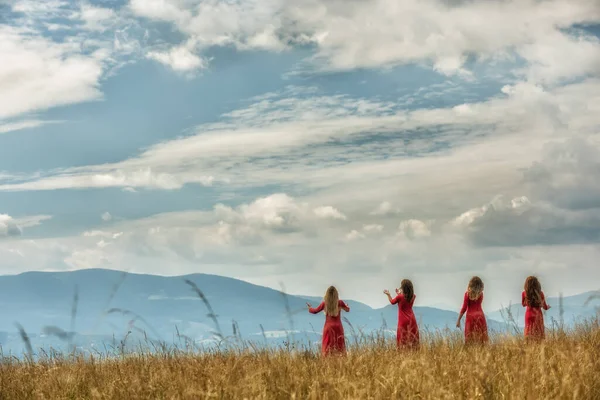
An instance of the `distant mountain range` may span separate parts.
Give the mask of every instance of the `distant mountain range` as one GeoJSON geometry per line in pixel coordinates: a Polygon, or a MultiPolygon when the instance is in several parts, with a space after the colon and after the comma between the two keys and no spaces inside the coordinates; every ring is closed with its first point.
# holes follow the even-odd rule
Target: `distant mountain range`
{"type": "MultiPolygon", "coordinates": [[[[321,299],[308,296],[285,295],[279,291],[230,278],[204,274],[170,277],[125,273],[111,270],[90,269],[68,272],[31,272],[10,276],[0,276],[0,342],[4,352],[22,352],[23,344],[15,326],[17,321],[29,335],[33,347],[58,347],[72,337],[75,344],[81,346],[105,346],[107,342],[117,343],[127,335],[138,340],[142,337],[172,343],[181,343],[182,337],[197,344],[210,342],[219,330],[224,337],[238,336],[243,339],[264,343],[281,343],[292,338],[309,342],[318,342],[324,317],[309,315],[304,304],[308,301],[316,305],[321,299]],[[217,320],[210,317],[207,303],[212,309],[217,320]]],[[[358,332],[369,333],[386,327],[393,336],[397,315],[397,308],[391,305],[380,309],[374,309],[360,302],[348,301],[352,311],[346,315],[346,333],[351,336],[358,332]]],[[[422,330],[433,330],[453,327],[457,317],[456,312],[429,307],[414,307],[422,330]]],[[[570,323],[580,316],[591,316],[596,312],[593,306],[583,306],[589,294],[563,298],[565,322],[570,323]]],[[[497,311],[488,314],[488,322],[491,329],[502,331],[510,328],[502,321],[502,315],[497,311]]],[[[514,315],[522,311],[519,303],[511,309],[514,315]]],[[[553,306],[558,304],[558,298],[547,301],[553,306]]],[[[550,316],[558,312],[558,307],[553,307],[550,316]]]]}

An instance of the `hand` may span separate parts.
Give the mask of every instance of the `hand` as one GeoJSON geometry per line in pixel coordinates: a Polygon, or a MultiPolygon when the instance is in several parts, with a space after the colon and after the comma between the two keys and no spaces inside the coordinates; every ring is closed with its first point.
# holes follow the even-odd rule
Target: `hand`
{"type": "Polygon", "coordinates": [[[311,304],[307,302],[306,304],[308,308],[312,308],[311,304]]]}
{"type": "Polygon", "coordinates": [[[460,329],[461,327],[461,323],[459,319],[456,324],[456,327],[460,329]]]}
{"type": "Polygon", "coordinates": [[[396,294],[400,294],[400,291],[397,287],[395,290],[396,294]]]}
{"type": "Polygon", "coordinates": [[[385,289],[383,292],[384,294],[389,295],[390,295],[390,294],[389,290],[385,289]]]}

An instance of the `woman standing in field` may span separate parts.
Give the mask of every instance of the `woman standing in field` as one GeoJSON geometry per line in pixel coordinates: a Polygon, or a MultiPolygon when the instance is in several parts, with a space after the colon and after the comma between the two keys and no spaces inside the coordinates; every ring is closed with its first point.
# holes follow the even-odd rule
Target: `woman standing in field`
{"type": "Polygon", "coordinates": [[[349,313],[350,309],[346,303],[339,299],[338,291],[334,286],[330,286],[326,292],[323,300],[318,307],[314,308],[307,302],[309,313],[316,314],[325,310],[326,318],[322,336],[322,351],[323,355],[335,354],[345,354],[346,350],[345,344],[344,331],[340,315],[341,309],[349,313]]]}
{"type": "Polygon", "coordinates": [[[486,319],[482,307],[484,285],[482,281],[479,277],[475,276],[469,282],[467,290],[464,295],[463,305],[460,312],[456,325],[459,329],[461,326],[461,320],[466,311],[465,334],[465,344],[483,344],[488,342],[488,332],[486,319]]]}
{"type": "Polygon", "coordinates": [[[546,303],[544,294],[541,289],[541,285],[536,276],[530,276],[525,280],[524,290],[522,293],[522,306],[527,307],[525,317],[525,338],[532,340],[542,340],[545,336],[544,320],[543,316],[542,309],[547,310],[551,307],[546,303]]]}
{"type": "Polygon", "coordinates": [[[397,296],[392,298],[388,290],[384,290],[384,294],[386,294],[389,300],[392,305],[397,304],[398,306],[397,344],[398,348],[405,347],[415,349],[419,347],[419,332],[417,322],[413,310],[413,306],[416,296],[415,297],[412,281],[405,279],[401,281],[400,289],[396,289],[397,296]]]}

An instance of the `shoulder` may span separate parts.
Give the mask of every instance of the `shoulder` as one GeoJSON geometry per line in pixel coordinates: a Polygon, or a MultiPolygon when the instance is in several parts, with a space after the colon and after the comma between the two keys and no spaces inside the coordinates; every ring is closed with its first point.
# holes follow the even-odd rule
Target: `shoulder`
{"type": "Polygon", "coordinates": [[[338,300],[338,306],[344,306],[347,304],[342,300],[338,300]]]}

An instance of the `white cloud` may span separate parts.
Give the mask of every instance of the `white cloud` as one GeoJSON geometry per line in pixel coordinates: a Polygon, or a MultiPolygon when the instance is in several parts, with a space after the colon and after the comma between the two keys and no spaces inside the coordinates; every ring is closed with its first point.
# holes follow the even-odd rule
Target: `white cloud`
{"type": "Polygon", "coordinates": [[[330,219],[345,220],[348,218],[338,210],[333,207],[329,206],[323,206],[321,207],[315,208],[313,211],[317,217],[324,219],[330,219]]]}
{"type": "Polygon", "coordinates": [[[2,63],[0,63],[0,120],[21,114],[45,109],[57,106],[98,99],[102,97],[99,88],[99,81],[103,71],[102,61],[91,55],[83,55],[75,43],[57,43],[43,37],[30,34],[27,30],[0,25],[0,46],[2,50],[2,63]]]}
{"type": "Polygon", "coordinates": [[[203,69],[207,67],[206,61],[192,52],[193,51],[185,46],[177,46],[179,47],[174,47],[169,50],[164,52],[156,51],[152,51],[147,53],[146,57],[152,59],[170,67],[174,70],[180,72],[188,72],[203,69]]]}
{"type": "Polygon", "coordinates": [[[491,202],[483,206],[467,211],[453,221],[452,225],[463,229],[473,243],[480,246],[513,246],[554,245],[596,243],[600,240],[600,211],[596,210],[573,211],[560,209],[543,202],[531,203],[527,197],[519,197],[508,201],[502,197],[497,197],[491,202]]]}
{"type": "Polygon", "coordinates": [[[95,6],[84,2],[80,7],[80,15],[78,16],[84,23],[85,29],[93,31],[105,31],[113,25],[118,17],[117,13],[112,9],[95,6]]]}
{"type": "Polygon", "coordinates": [[[22,232],[20,227],[16,224],[12,217],[6,214],[0,214],[0,238],[3,237],[20,236],[22,232]]]}
{"type": "Polygon", "coordinates": [[[429,228],[428,224],[422,221],[414,219],[409,219],[400,223],[399,228],[399,232],[405,237],[412,239],[416,239],[425,238],[431,236],[431,232],[429,228]]]}
{"type": "Polygon", "coordinates": [[[44,215],[36,215],[18,218],[16,219],[6,214],[0,214],[0,238],[5,237],[12,237],[21,236],[23,229],[32,227],[40,225],[44,221],[49,220],[52,216],[44,215]]]}
{"type": "Polygon", "coordinates": [[[529,84],[507,86],[502,95],[466,107],[406,111],[396,110],[391,104],[339,96],[281,96],[275,93],[257,100],[248,107],[229,114],[222,123],[199,126],[196,134],[158,144],[137,156],[121,162],[51,171],[29,179],[5,177],[0,184],[0,190],[50,190],[62,188],[104,187],[178,189],[190,183],[227,185],[231,189],[268,184],[295,184],[300,190],[311,191],[314,204],[338,205],[346,213],[379,204],[373,212],[381,217],[394,215],[407,219],[421,214],[425,220],[451,217],[482,204],[500,192],[513,197],[527,194],[520,169],[529,168],[547,142],[576,134],[591,134],[600,122],[600,80],[590,79],[569,86],[551,89],[529,84]],[[415,137],[414,130],[435,127],[437,140],[447,142],[450,148],[434,149],[430,136],[415,137]],[[341,141],[345,146],[331,146],[331,140],[341,141]],[[353,142],[369,134],[370,141],[353,142]],[[361,110],[357,117],[354,110],[361,110]]]}
{"type": "Polygon", "coordinates": [[[294,45],[313,44],[317,50],[314,59],[326,68],[341,69],[368,68],[410,63],[427,62],[443,74],[469,74],[464,65],[470,55],[483,59],[504,58],[514,50],[533,66],[529,78],[546,81],[595,71],[589,59],[598,59],[593,53],[584,54],[589,48],[589,37],[579,40],[563,30],[573,25],[600,20],[600,12],[595,0],[585,0],[566,2],[562,0],[487,2],[459,2],[451,5],[439,0],[410,0],[399,2],[392,0],[369,0],[360,2],[303,0],[292,3],[282,0],[238,2],[211,1],[145,0],[131,0],[130,7],[135,14],[148,18],[172,23],[181,32],[191,39],[197,41],[201,49],[213,46],[235,46],[239,49],[261,49],[280,51],[294,45]],[[579,62],[571,62],[570,58],[555,57],[552,53],[574,55],[579,62]],[[547,43],[560,43],[561,51],[547,49],[547,43]]]}
{"type": "Polygon", "coordinates": [[[34,128],[42,126],[49,123],[53,123],[54,121],[30,120],[19,120],[15,122],[0,123],[0,134],[2,134],[21,130],[34,128]]]}
{"type": "Polygon", "coordinates": [[[346,239],[351,241],[365,238],[365,235],[362,233],[356,230],[352,230],[346,235],[346,239]]]}
{"type": "Polygon", "coordinates": [[[369,224],[363,226],[363,231],[367,233],[380,233],[384,230],[384,226],[379,224],[369,224]]]}
{"type": "Polygon", "coordinates": [[[371,215],[377,215],[382,216],[398,214],[401,211],[398,209],[393,207],[391,203],[387,201],[382,201],[384,202],[380,203],[378,207],[371,212],[371,215]]]}

